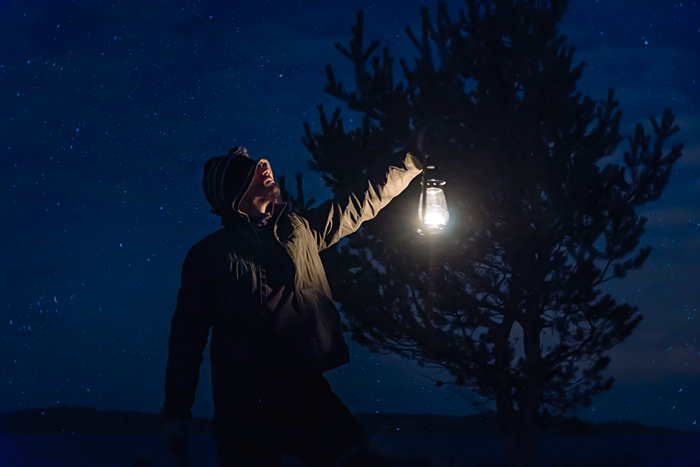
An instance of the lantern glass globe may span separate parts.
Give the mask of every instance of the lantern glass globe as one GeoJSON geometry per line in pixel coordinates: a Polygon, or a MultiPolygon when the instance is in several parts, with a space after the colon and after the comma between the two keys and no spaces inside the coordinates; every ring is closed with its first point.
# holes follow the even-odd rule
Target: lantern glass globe
{"type": "Polygon", "coordinates": [[[423,212],[424,201],[422,192],[419,201],[419,218],[429,231],[436,230],[441,230],[449,222],[449,212],[447,208],[445,195],[442,189],[435,186],[428,186],[425,190],[425,216],[423,212]]]}

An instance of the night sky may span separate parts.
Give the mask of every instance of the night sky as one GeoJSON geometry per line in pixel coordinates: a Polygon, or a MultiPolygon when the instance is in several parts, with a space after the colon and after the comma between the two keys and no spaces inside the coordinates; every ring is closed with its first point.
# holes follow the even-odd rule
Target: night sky
{"type": "MultiPolygon", "coordinates": [[[[235,145],[245,145],[253,158],[269,158],[276,177],[303,172],[307,192],[322,201],[331,195],[318,174],[307,169],[310,155],[301,142],[304,119],[319,130],[316,105],[323,103],[329,109],[341,104],[325,94],[325,64],[332,63],[339,79],[352,89],[351,64],[332,46],[337,39],[347,44],[356,10],[365,9],[366,40],[377,38],[411,63],[416,52],[402,29],[408,24],[420,31],[420,1],[237,1],[197,0],[139,1],[0,0],[0,14],[0,413],[39,407],[76,406],[158,413],[163,401],[168,339],[183,259],[190,246],[220,227],[219,218],[210,213],[201,185],[203,162],[235,145]]],[[[682,130],[674,139],[687,145],[660,200],[639,210],[649,221],[640,246],[653,245],[653,252],[642,268],[608,288],[617,299],[639,306],[645,318],[629,338],[610,353],[613,360],[606,374],[616,378],[615,389],[599,396],[578,416],[591,421],[623,420],[700,432],[700,273],[700,65],[700,3],[647,0],[572,0],[561,27],[577,50],[574,63],[587,62],[578,90],[600,100],[613,87],[623,113],[622,134],[630,134],[638,121],[651,128],[647,118],[671,107],[682,130]]],[[[449,377],[395,356],[373,355],[348,339],[353,362],[324,375],[352,412],[391,412],[466,415],[475,412],[469,390],[435,386],[433,380],[449,377]]],[[[207,347],[193,415],[213,416],[207,347]]],[[[343,110],[347,123],[359,115],[343,110]]],[[[452,1],[451,11],[462,8],[462,2],[452,1]]]]}

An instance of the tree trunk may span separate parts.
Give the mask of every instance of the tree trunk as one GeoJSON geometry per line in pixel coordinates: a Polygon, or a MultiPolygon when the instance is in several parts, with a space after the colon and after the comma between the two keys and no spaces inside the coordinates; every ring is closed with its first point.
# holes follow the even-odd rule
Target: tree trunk
{"type": "Polygon", "coordinates": [[[525,359],[525,377],[524,392],[520,396],[518,400],[520,415],[518,427],[520,446],[524,461],[523,466],[534,467],[539,465],[538,445],[539,433],[539,411],[541,403],[544,378],[542,364],[540,331],[540,316],[537,297],[529,294],[525,315],[522,322],[525,359]]]}
{"type": "Polygon", "coordinates": [[[517,463],[511,464],[520,467],[537,467],[539,464],[539,451],[538,447],[539,439],[539,434],[537,418],[538,410],[536,408],[525,406],[520,412],[515,436],[516,438],[515,443],[519,458],[517,463]]]}
{"type": "Polygon", "coordinates": [[[496,395],[497,413],[500,431],[503,435],[506,449],[508,467],[534,467],[533,464],[526,463],[522,453],[524,444],[518,432],[519,426],[518,415],[513,406],[513,396],[512,392],[513,384],[510,371],[511,367],[508,350],[510,335],[514,321],[513,317],[505,317],[503,322],[499,328],[495,344],[495,361],[497,380],[496,395]]]}

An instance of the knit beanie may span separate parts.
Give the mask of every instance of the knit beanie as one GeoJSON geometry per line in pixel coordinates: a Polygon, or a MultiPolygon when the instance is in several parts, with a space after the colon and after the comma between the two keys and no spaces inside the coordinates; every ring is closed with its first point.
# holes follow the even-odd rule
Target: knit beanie
{"type": "Polygon", "coordinates": [[[248,155],[246,148],[241,146],[235,146],[226,155],[213,157],[204,164],[203,186],[206,198],[213,208],[211,212],[223,218],[229,216],[238,214],[238,203],[250,184],[255,172],[258,161],[251,159],[248,155]],[[231,207],[235,200],[235,208],[231,207]]]}

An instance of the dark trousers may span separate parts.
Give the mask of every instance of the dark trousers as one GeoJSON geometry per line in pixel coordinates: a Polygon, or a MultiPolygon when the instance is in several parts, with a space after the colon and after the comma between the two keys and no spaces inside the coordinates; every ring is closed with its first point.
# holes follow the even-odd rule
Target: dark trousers
{"type": "Polygon", "coordinates": [[[213,426],[216,437],[220,467],[245,466],[263,467],[268,466],[279,466],[284,453],[290,454],[311,467],[352,466],[381,466],[386,465],[371,447],[368,437],[349,410],[333,392],[329,384],[322,375],[284,375],[270,378],[268,399],[257,407],[230,411],[215,411],[213,426]]]}

